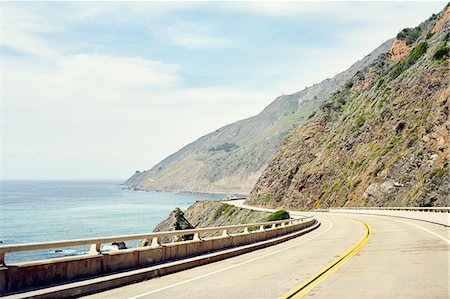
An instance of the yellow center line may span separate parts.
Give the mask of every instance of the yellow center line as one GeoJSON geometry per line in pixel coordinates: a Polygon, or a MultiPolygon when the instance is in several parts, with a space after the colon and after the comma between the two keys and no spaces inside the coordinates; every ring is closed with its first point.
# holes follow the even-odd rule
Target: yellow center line
{"type": "Polygon", "coordinates": [[[337,258],[331,263],[310,278],[304,281],[282,296],[281,299],[286,299],[299,298],[306,294],[323,280],[330,275],[335,271],[341,266],[361,248],[367,243],[372,233],[370,226],[364,221],[353,219],[360,222],[364,225],[366,231],[363,237],[353,247],[348,250],[343,254],[337,258]]]}

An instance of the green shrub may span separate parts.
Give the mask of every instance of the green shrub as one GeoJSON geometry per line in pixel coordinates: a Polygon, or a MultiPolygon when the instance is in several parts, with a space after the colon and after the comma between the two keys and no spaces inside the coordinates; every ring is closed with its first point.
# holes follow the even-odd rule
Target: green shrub
{"type": "Polygon", "coordinates": [[[386,78],[382,77],[378,80],[377,84],[376,89],[379,89],[383,84],[385,80],[385,79],[386,78]]]}
{"type": "Polygon", "coordinates": [[[441,42],[437,47],[434,53],[433,54],[433,59],[436,60],[443,60],[449,57],[449,49],[447,46],[445,41],[443,42],[441,42]]]}
{"type": "Polygon", "coordinates": [[[365,117],[364,115],[360,115],[356,120],[355,122],[356,126],[360,127],[361,126],[363,125],[365,121],[365,117]]]}
{"type": "Polygon", "coordinates": [[[212,218],[215,220],[215,219],[219,218],[226,209],[227,209],[228,205],[224,204],[221,204],[220,206],[215,209],[217,210],[215,210],[212,218]]]}
{"type": "Polygon", "coordinates": [[[278,210],[265,218],[264,221],[276,221],[281,220],[290,219],[290,217],[289,212],[288,212],[285,210],[278,210]]]}
{"type": "Polygon", "coordinates": [[[350,81],[347,81],[344,87],[344,88],[348,89],[352,88],[354,84],[352,80],[348,80],[350,81]]]}
{"type": "Polygon", "coordinates": [[[422,55],[426,53],[428,47],[428,43],[426,42],[421,42],[415,47],[413,49],[407,56],[396,64],[392,69],[390,73],[391,80],[396,78],[402,73],[410,67],[415,64],[415,63],[422,55]]]}
{"type": "Polygon", "coordinates": [[[414,28],[406,28],[397,34],[397,38],[401,40],[405,41],[406,44],[409,45],[413,44],[420,36],[422,32],[421,28],[420,27],[416,27],[414,28]]]}
{"type": "Polygon", "coordinates": [[[362,180],[360,179],[358,179],[352,183],[352,187],[355,188],[360,184],[362,180]]]}
{"type": "Polygon", "coordinates": [[[433,176],[441,177],[445,175],[448,171],[448,170],[444,168],[440,169],[442,168],[434,168],[430,174],[430,178],[435,177],[433,176]]]}
{"type": "Polygon", "coordinates": [[[214,147],[209,148],[208,152],[222,151],[229,152],[234,149],[240,147],[234,143],[225,142],[224,144],[218,145],[214,147]]]}
{"type": "Polygon", "coordinates": [[[340,185],[339,186],[339,182],[336,182],[332,185],[331,190],[334,191],[338,190],[340,185]]]}

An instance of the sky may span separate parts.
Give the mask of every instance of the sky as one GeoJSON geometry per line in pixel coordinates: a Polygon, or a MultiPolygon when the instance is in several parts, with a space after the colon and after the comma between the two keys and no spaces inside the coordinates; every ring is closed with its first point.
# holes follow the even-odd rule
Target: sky
{"type": "Polygon", "coordinates": [[[405,27],[414,27],[444,7],[447,2],[135,2],[38,2],[2,2],[1,35],[2,54],[1,77],[1,180],[46,180],[111,179],[124,180],[137,170],[146,170],[181,147],[226,124],[257,114],[279,95],[293,93],[344,70],[405,27]]]}

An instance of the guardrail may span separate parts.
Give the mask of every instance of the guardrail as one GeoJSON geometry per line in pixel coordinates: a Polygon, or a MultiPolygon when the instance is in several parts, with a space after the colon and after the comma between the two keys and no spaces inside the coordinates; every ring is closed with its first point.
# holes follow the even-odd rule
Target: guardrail
{"type": "Polygon", "coordinates": [[[242,197],[242,196],[240,197],[226,197],[224,201],[230,201],[241,200],[245,200],[246,198],[247,197],[242,197]]]}
{"type": "Polygon", "coordinates": [[[446,227],[450,227],[450,207],[344,207],[340,208],[330,208],[327,212],[342,213],[367,214],[372,215],[384,216],[397,217],[417,220],[424,221],[445,226],[446,227]]]}
{"type": "Polygon", "coordinates": [[[409,211],[430,212],[450,213],[450,207],[335,207],[337,208],[332,207],[334,208],[329,208],[330,212],[332,210],[340,210],[338,209],[345,210],[384,210],[403,211],[409,211]]]}
{"type": "Polygon", "coordinates": [[[87,283],[82,289],[72,288],[70,292],[60,297],[77,297],[82,293],[89,293],[98,288],[102,289],[109,288],[113,285],[121,285],[144,280],[230,257],[256,249],[266,247],[290,239],[308,232],[318,227],[320,223],[312,217],[226,226],[130,235],[36,243],[4,245],[0,245],[0,252],[3,265],[0,269],[0,295],[15,292],[22,292],[26,290],[49,287],[54,285],[94,278],[125,271],[124,276],[111,284],[108,279],[98,285],[96,281],[87,283]],[[4,258],[7,253],[65,247],[91,245],[91,251],[85,254],[18,263],[9,263],[4,266],[4,258]],[[138,246],[133,248],[101,252],[102,243],[116,242],[146,239],[147,246],[138,246]],[[192,240],[174,240],[170,243],[163,243],[161,239],[189,235],[192,240]],[[213,258],[209,255],[201,259],[201,255],[216,253],[213,258]],[[136,273],[127,272],[135,269],[136,273]],[[204,234],[214,232],[214,234],[204,234]]]}
{"type": "Polygon", "coordinates": [[[313,217],[313,216],[303,218],[282,220],[276,221],[226,226],[216,227],[200,228],[185,230],[181,230],[162,232],[156,232],[145,234],[124,235],[118,236],[91,238],[56,241],[19,244],[1,245],[0,248],[0,266],[5,264],[4,258],[6,253],[38,250],[87,245],[91,245],[89,254],[101,254],[101,244],[134,240],[151,239],[151,243],[150,247],[157,247],[161,246],[159,239],[167,237],[176,237],[188,235],[193,235],[193,240],[202,240],[199,234],[204,233],[222,231],[222,236],[229,236],[228,231],[235,230],[244,229],[244,233],[248,233],[251,228],[259,227],[259,231],[264,231],[268,225],[269,227],[274,229],[278,225],[282,227],[305,222],[313,217]]]}

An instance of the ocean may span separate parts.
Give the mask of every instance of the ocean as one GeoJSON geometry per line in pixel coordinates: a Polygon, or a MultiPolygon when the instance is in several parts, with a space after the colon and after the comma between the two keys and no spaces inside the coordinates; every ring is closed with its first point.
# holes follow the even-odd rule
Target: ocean
{"type": "MultiPolygon", "coordinates": [[[[119,181],[2,181],[0,189],[0,237],[1,245],[82,238],[144,233],[151,232],[158,223],[167,217],[170,212],[176,207],[185,209],[197,200],[211,199],[216,200],[223,198],[224,194],[203,194],[135,191],[124,190],[119,181]]],[[[9,263],[83,254],[89,250],[89,246],[64,248],[59,250],[55,249],[13,253],[6,253],[5,262],[9,263]]],[[[137,245],[137,241],[125,243],[129,248],[137,245]]],[[[108,250],[111,244],[103,244],[103,250],[108,250]]]]}

